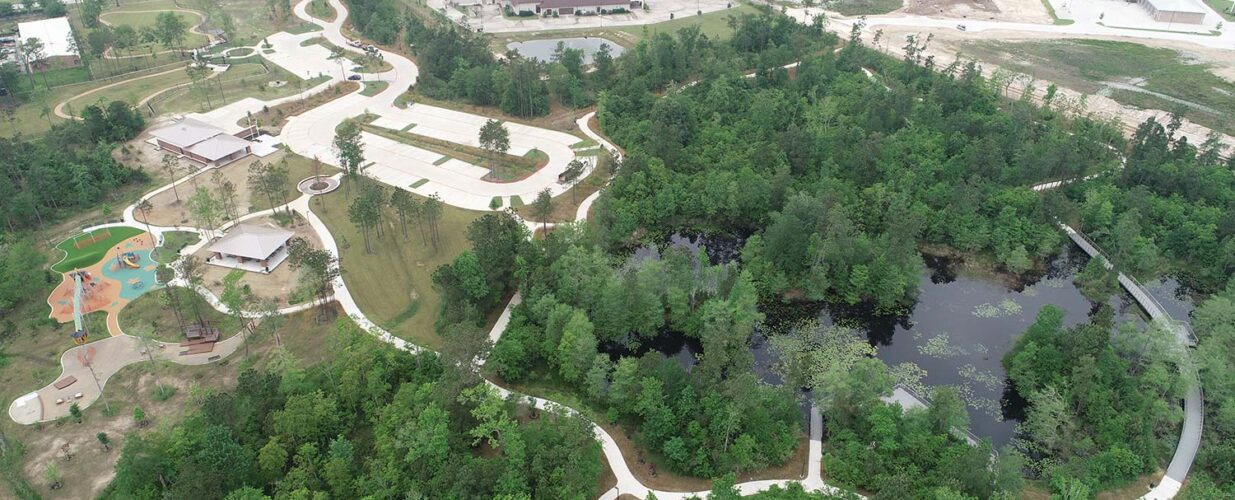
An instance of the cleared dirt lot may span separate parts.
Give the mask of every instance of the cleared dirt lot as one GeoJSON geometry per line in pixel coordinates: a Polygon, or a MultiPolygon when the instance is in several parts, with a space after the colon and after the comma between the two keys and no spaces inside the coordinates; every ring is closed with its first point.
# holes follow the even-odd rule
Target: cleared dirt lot
{"type": "MultiPolygon", "coordinates": [[[[1016,31],[999,31],[989,30],[978,33],[961,32],[954,29],[913,28],[880,25],[884,35],[878,49],[893,56],[901,56],[905,35],[935,35],[925,53],[936,57],[937,66],[945,66],[955,60],[965,43],[993,40],[1008,42],[1021,41],[1059,41],[1057,34],[1016,31]]],[[[1123,123],[1126,131],[1130,131],[1150,117],[1156,117],[1163,122],[1168,116],[1170,111],[1157,109],[1140,109],[1122,104],[1110,98],[1080,90],[1065,83],[1048,80],[1044,75],[1050,69],[1043,65],[1033,84],[1039,99],[1051,82],[1061,86],[1059,95],[1069,100],[1078,101],[1085,96],[1085,110],[1100,119],[1114,119],[1123,123]]],[[[1213,74],[1230,79],[1235,73],[1235,51],[1210,49],[1184,42],[1142,39],[1136,41],[1148,46],[1175,49],[1184,58],[1209,64],[1213,74]]],[[[1180,131],[1194,144],[1200,144],[1210,132],[1209,128],[1186,119],[1180,131]]],[[[1000,68],[995,61],[979,60],[987,77],[1000,68]]],[[[1025,87],[1022,82],[1012,86],[1010,90],[1015,99],[1025,87]]],[[[1235,137],[1223,134],[1223,139],[1229,145],[1235,145],[1235,137]]],[[[1085,38],[1124,41],[1118,38],[1093,36],[1085,38]]],[[[871,35],[866,33],[864,39],[870,44],[871,35]]]]}

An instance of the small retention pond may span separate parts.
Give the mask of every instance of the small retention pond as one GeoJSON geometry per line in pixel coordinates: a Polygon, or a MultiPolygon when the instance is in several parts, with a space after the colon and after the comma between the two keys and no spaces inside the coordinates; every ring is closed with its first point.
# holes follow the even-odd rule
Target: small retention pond
{"type": "MultiPolygon", "coordinates": [[[[809,303],[791,305],[764,313],[781,321],[816,317],[825,324],[840,323],[860,330],[878,350],[877,357],[900,370],[922,375],[914,388],[923,393],[936,386],[955,386],[968,405],[973,434],[990,438],[997,447],[1012,441],[1017,423],[1023,418],[1024,400],[1010,388],[1000,361],[1019,335],[1031,325],[1040,309],[1051,304],[1065,310],[1064,323],[1067,328],[1085,322],[1098,305],[1082,295],[1074,279],[1088,259],[1080,249],[1069,245],[1047,267],[1043,275],[1017,282],[1009,277],[967,272],[964,261],[924,256],[927,266],[920,279],[918,301],[904,316],[878,316],[864,310],[809,303]]],[[[637,352],[613,352],[609,354],[638,355],[653,349],[689,367],[703,351],[697,340],[667,332],[645,343],[637,352]]],[[[1175,318],[1187,318],[1195,306],[1175,280],[1167,278],[1144,284],[1175,318]]],[[[780,379],[773,370],[776,360],[762,332],[756,332],[749,344],[755,359],[754,371],[767,383],[780,384],[780,379]]],[[[713,262],[734,259],[741,244],[702,239],[696,240],[673,236],[667,244],[695,247],[704,243],[713,262]]],[[[1129,294],[1118,294],[1109,299],[1118,324],[1131,321],[1144,325],[1146,316],[1129,294]]]]}
{"type": "Polygon", "coordinates": [[[584,64],[591,64],[593,55],[600,50],[601,45],[608,45],[611,51],[611,55],[615,58],[624,53],[624,48],[611,40],[593,37],[585,38],[564,38],[533,40],[521,42],[513,42],[506,45],[507,49],[518,51],[524,58],[533,58],[543,62],[550,62],[558,44],[562,43],[566,48],[582,49],[584,57],[584,64]]]}

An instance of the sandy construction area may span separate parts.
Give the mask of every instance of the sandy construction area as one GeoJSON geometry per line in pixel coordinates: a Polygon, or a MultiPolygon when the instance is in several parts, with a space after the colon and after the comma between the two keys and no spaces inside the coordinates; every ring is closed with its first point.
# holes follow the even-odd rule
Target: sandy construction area
{"type": "MultiPolygon", "coordinates": [[[[978,33],[971,33],[950,29],[881,26],[883,37],[878,48],[885,53],[902,56],[905,35],[930,34],[935,35],[925,53],[935,56],[937,67],[943,67],[955,60],[962,42],[997,39],[1001,41],[1055,41],[1061,39],[1057,34],[1019,31],[985,31],[978,33]]],[[[1124,105],[1110,98],[1092,94],[1085,94],[1061,85],[1059,95],[1068,100],[1079,101],[1083,95],[1086,99],[1085,110],[1100,119],[1114,119],[1123,123],[1126,132],[1130,134],[1137,126],[1152,116],[1162,122],[1169,120],[1169,110],[1146,110],[1124,105]]],[[[1210,64],[1212,73],[1225,78],[1235,77],[1235,51],[1206,48],[1184,42],[1161,40],[1140,39],[1132,42],[1154,47],[1168,48],[1180,51],[1183,57],[1210,64]]],[[[1204,141],[1211,129],[1185,119],[1179,133],[1188,137],[1191,143],[1198,144],[1204,141]]],[[[1041,98],[1051,81],[1039,80],[1033,83],[1037,98],[1041,98]]],[[[989,61],[980,61],[985,75],[990,76],[1000,67],[989,61]]],[[[1018,97],[1024,88],[1023,81],[1010,86],[1009,93],[1014,98],[1018,97]]],[[[1223,134],[1223,140],[1229,145],[1235,145],[1235,137],[1223,134]]],[[[1107,39],[1119,41],[1130,41],[1113,37],[1087,36],[1088,39],[1107,39]]],[[[868,44],[871,38],[868,33],[864,38],[868,44]]]]}

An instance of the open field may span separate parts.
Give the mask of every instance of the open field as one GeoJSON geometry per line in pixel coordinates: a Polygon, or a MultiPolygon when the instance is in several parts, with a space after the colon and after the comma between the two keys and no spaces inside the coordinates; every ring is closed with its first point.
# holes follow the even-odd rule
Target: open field
{"type": "Polygon", "coordinates": [[[105,254],[121,241],[145,232],[139,229],[128,227],[120,227],[93,231],[90,235],[66,240],[55,247],[64,252],[64,259],[51,266],[52,271],[65,272],[75,269],[92,265],[102,259],[105,254]]]}
{"type": "Polygon", "coordinates": [[[992,62],[1006,69],[1020,72],[1085,93],[1109,96],[1119,103],[1147,109],[1178,110],[1187,118],[1202,125],[1229,133],[1235,131],[1235,126],[1228,117],[1235,116],[1235,83],[1214,74],[1208,65],[1193,62],[1177,51],[1125,42],[1075,39],[1054,41],[1012,42],[981,41],[963,43],[961,49],[965,55],[992,62]]]}
{"type": "Polygon", "coordinates": [[[828,8],[846,16],[859,16],[885,14],[900,9],[903,5],[903,0],[839,0],[828,4],[828,8]]]}
{"type": "MultiPolygon", "coordinates": [[[[329,77],[321,76],[307,80],[292,74],[275,64],[258,62],[255,58],[240,64],[233,64],[227,72],[215,77],[222,80],[210,82],[210,103],[215,107],[251,97],[263,100],[269,100],[295,94],[324,82],[329,77]],[[279,86],[273,86],[272,82],[287,82],[279,86]]],[[[157,113],[171,113],[201,111],[204,107],[211,109],[201,92],[187,86],[157,97],[154,101],[157,113]]]]}
{"type": "Polygon", "coordinates": [[[1205,0],[1206,5],[1207,4],[1221,15],[1225,19],[1229,21],[1235,21],[1235,14],[1230,13],[1234,4],[1235,6],[1235,1],[1229,0],[1205,0]]]}
{"type": "MultiPolygon", "coordinates": [[[[100,15],[100,20],[113,26],[128,25],[140,31],[145,28],[153,28],[156,23],[156,19],[160,12],[152,12],[162,7],[138,5],[126,5],[111,11],[107,11],[100,15]]],[[[207,37],[189,30],[186,34],[183,44],[184,47],[198,47],[208,43],[207,37]]],[[[201,22],[201,17],[184,12],[172,12],[188,27],[192,27],[201,22]]]]}
{"type": "MultiPolygon", "coordinates": [[[[408,239],[403,238],[397,217],[384,217],[382,222],[384,237],[371,236],[375,253],[370,255],[365,254],[362,235],[357,227],[348,220],[347,209],[349,202],[341,189],[327,195],[316,197],[310,205],[329,227],[340,249],[343,278],[356,301],[370,319],[400,337],[435,350],[440,349],[442,342],[434,330],[434,324],[441,306],[440,297],[432,286],[431,275],[438,266],[451,262],[457,254],[471,247],[466,237],[466,227],[482,214],[445,205],[439,226],[440,246],[436,254],[431,246],[423,242],[414,223],[409,220],[408,239]]],[[[353,198],[358,186],[352,186],[353,198]]]]}
{"type": "MultiPolygon", "coordinates": [[[[290,33],[298,33],[320,29],[315,25],[301,21],[293,16],[286,19],[271,19],[269,4],[265,2],[250,0],[219,0],[218,5],[221,10],[231,15],[235,26],[236,34],[229,41],[232,46],[255,45],[268,35],[282,31],[286,31],[290,33]]],[[[297,2],[291,2],[292,6],[297,2]]],[[[217,27],[212,24],[212,28],[217,27]]]]}

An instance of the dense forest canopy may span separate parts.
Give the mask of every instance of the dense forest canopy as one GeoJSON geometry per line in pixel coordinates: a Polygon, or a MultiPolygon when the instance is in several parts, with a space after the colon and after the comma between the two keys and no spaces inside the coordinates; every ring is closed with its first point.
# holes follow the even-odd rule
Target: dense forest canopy
{"type": "Polygon", "coordinates": [[[126,103],[117,101],[103,108],[91,104],[82,110],[83,121],[70,121],[55,125],[45,136],[30,140],[21,137],[0,138],[0,165],[5,176],[0,183],[0,214],[4,219],[3,228],[10,232],[40,227],[80,210],[96,206],[112,191],[129,183],[145,180],[145,174],[115,160],[112,155],[115,145],[137,135],[146,126],[143,117],[126,103]]]}
{"type": "Polygon", "coordinates": [[[340,320],[330,341],[333,361],[307,369],[299,368],[285,351],[267,371],[248,370],[241,374],[234,390],[208,395],[176,429],[155,430],[127,440],[113,480],[101,497],[109,499],[208,498],[244,499],[279,498],[402,498],[410,494],[447,498],[596,498],[601,470],[600,448],[586,419],[553,411],[536,411],[497,396],[495,390],[431,353],[410,355],[378,342],[348,320],[340,320]],[[476,453],[477,449],[502,449],[500,454],[476,453]]]}

